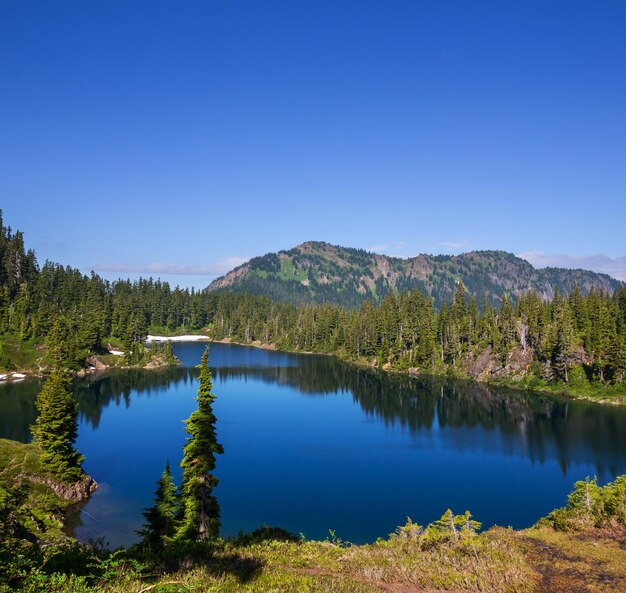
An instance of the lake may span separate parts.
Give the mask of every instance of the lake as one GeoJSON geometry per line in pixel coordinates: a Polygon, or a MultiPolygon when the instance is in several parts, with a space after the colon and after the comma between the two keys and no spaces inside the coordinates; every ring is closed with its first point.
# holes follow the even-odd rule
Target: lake
{"type": "MultiPolygon", "coordinates": [[[[294,355],[225,344],[211,344],[210,364],[213,375],[218,438],[224,448],[215,472],[220,481],[216,494],[221,508],[222,534],[229,535],[270,524],[310,538],[327,538],[331,529],[338,538],[359,544],[387,535],[410,517],[421,525],[436,519],[449,508],[460,514],[468,508],[485,527],[495,524],[524,528],[563,503],[576,480],[595,475],[602,484],[626,472],[626,409],[489,387],[481,384],[428,377],[413,378],[353,367],[328,356],[294,355]]],[[[76,447],[86,456],[85,469],[101,486],[84,508],[76,534],[81,540],[104,538],[112,546],[127,545],[137,540],[135,532],[143,523],[142,510],[152,504],[155,487],[166,462],[170,462],[178,484],[185,433],[183,422],[196,407],[196,368],[205,344],[181,343],[172,345],[183,366],[159,371],[118,371],[75,380],[75,396],[79,403],[79,435],[76,447]]],[[[34,399],[41,385],[36,380],[0,385],[0,436],[27,442],[35,416],[34,399]]]]}

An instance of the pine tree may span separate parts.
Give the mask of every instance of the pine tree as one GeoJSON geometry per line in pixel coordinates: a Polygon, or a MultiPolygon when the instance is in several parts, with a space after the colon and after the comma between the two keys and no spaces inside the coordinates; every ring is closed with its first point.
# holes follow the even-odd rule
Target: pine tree
{"type": "Polygon", "coordinates": [[[55,477],[65,482],[72,482],[80,479],[83,473],[81,465],[85,458],[73,447],[77,437],[77,405],[70,392],[70,377],[63,364],[65,357],[62,344],[57,344],[52,348],[53,364],[51,373],[37,397],[36,406],[39,413],[36,422],[32,427],[32,432],[42,452],[41,457],[42,465],[55,477]]]}
{"type": "Polygon", "coordinates": [[[176,528],[176,519],[178,508],[178,499],[169,464],[167,463],[161,477],[157,483],[157,488],[155,492],[155,505],[143,511],[143,515],[147,522],[138,533],[143,536],[143,543],[153,548],[158,548],[163,546],[167,543],[168,539],[174,536],[176,528]]]}
{"type": "Polygon", "coordinates": [[[454,541],[462,541],[474,537],[482,525],[473,519],[471,514],[468,510],[462,515],[455,515],[449,508],[440,519],[428,525],[426,532],[427,539],[433,542],[454,541]]]}
{"type": "Polygon", "coordinates": [[[186,431],[190,434],[184,447],[184,453],[182,462],[183,474],[181,489],[182,522],[176,534],[177,538],[184,540],[201,541],[217,537],[220,527],[219,506],[213,492],[219,481],[212,473],[216,463],[216,454],[223,454],[223,448],[217,441],[215,424],[216,420],[212,407],[215,397],[212,391],[212,380],[208,362],[208,345],[198,366],[200,383],[197,398],[198,406],[186,422],[186,431]]]}
{"type": "Polygon", "coordinates": [[[583,517],[591,518],[596,510],[601,497],[601,489],[597,484],[597,478],[590,479],[588,476],[584,481],[575,482],[574,489],[568,496],[568,508],[578,510],[583,517]]]}
{"type": "Polygon", "coordinates": [[[509,297],[505,294],[502,298],[502,302],[498,318],[498,325],[502,339],[501,345],[502,349],[501,354],[504,362],[508,353],[515,344],[516,331],[513,311],[509,297]]]}
{"type": "Polygon", "coordinates": [[[569,379],[568,372],[574,345],[574,334],[570,308],[567,300],[558,295],[553,302],[554,316],[554,336],[552,354],[552,361],[553,365],[560,377],[567,383],[569,379]]]}

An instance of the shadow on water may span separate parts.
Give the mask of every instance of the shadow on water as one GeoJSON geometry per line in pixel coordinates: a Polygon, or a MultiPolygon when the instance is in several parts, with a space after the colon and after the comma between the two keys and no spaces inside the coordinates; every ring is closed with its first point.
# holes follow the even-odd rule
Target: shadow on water
{"type": "MultiPolygon", "coordinates": [[[[424,430],[446,431],[452,442],[458,437],[460,447],[468,447],[468,429],[478,428],[511,437],[513,452],[528,456],[534,461],[557,460],[564,473],[572,463],[591,463],[599,474],[616,475],[623,467],[623,453],[626,449],[626,409],[487,386],[483,384],[426,376],[415,378],[354,367],[331,357],[300,356],[297,366],[255,366],[213,367],[212,371],[216,384],[251,379],[273,385],[292,387],[311,398],[348,393],[367,415],[392,426],[417,434],[424,430]]],[[[133,397],[158,397],[172,386],[188,385],[195,390],[196,368],[177,367],[154,371],[137,370],[113,371],[76,379],[74,383],[74,395],[79,404],[79,419],[97,429],[104,409],[112,405],[130,407],[133,397]]],[[[24,442],[30,441],[30,428],[36,417],[34,399],[41,385],[37,379],[15,384],[0,386],[0,436],[24,442]]]]}
{"type": "Polygon", "coordinates": [[[31,442],[30,426],[36,419],[35,398],[41,387],[40,381],[35,379],[29,379],[17,383],[9,382],[0,383],[0,437],[21,442],[31,442]]]}
{"type": "Polygon", "coordinates": [[[367,415],[377,418],[389,426],[399,426],[414,433],[435,428],[458,434],[465,448],[468,429],[477,428],[517,437],[517,442],[525,446],[525,454],[535,461],[558,460],[564,474],[571,463],[592,463],[599,474],[615,475],[623,470],[623,453],[626,449],[626,409],[505,388],[491,387],[481,383],[428,376],[415,378],[368,369],[357,368],[334,359],[325,357],[302,363],[299,367],[285,367],[254,369],[234,368],[217,368],[215,372],[220,381],[240,380],[252,377],[270,384],[288,385],[314,397],[348,392],[367,415]]]}

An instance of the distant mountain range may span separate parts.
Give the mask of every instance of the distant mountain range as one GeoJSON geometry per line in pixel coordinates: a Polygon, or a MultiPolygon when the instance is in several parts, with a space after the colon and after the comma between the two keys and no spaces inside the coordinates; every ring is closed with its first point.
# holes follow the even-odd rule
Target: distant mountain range
{"type": "Polygon", "coordinates": [[[613,292],[623,283],[607,275],[579,269],[573,270],[557,268],[536,269],[525,260],[503,251],[474,251],[455,256],[439,255],[421,255],[405,259],[371,253],[364,250],[336,246],[323,242],[306,242],[292,249],[256,257],[212,282],[206,290],[213,291],[245,292],[264,295],[279,301],[294,303],[332,303],[352,307],[358,306],[368,298],[378,301],[389,292],[416,289],[432,296],[436,305],[451,299],[457,283],[462,282],[468,292],[480,301],[484,292],[492,303],[498,303],[506,293],[513,299],[524,292],[535,291],[543,298],[551,298],[556,290],[569,293],[575,285],[585,293],[592,288],[613,292]]]}

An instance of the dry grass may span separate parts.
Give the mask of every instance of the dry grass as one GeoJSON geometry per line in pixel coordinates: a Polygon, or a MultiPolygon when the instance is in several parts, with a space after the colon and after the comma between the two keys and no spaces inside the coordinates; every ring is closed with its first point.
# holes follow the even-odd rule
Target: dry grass
{"type": "Polygon", "coordinates": [[[515,535],[523,548],[529,564],[541,577],[541,585],[539,590],[551,593],[623,593],[626,589],[626,539],[623,528],[618,530],[590,530],[576,533],[556,531],[550,528],[536,528],[515,535]]]}
{"type": "Polygon", "coordinates": [[[623,593],[626,589],[626,534],[606,530],[575,533],[566,533],[543,528],[518,532],[508,529],[494,528],[464,544],[448,542],[423,550],[418,542],[393,539],[362,546],[346,546],[325,542],[284,542],[268,541],[246,545],[232,542],[217,544],[212,551],[177,570],[160,572],[146,567],[137,572],[128,561],[122,561],[105,577],[95,581],[61,575],[41,582],[42,589],[35,586],[23,589],[30,592],[49,591],[121,593],[137,593],[142,590],[163,593],[217,592],[222,593],[372,593],[377,592],[402,593],[462,593],[466,592],[499,593],[623,593]]]}
{"type": "MultiPolygon", "coordinates": [[[[482,535],[469,545],[447,544],[423,551],[417,542],[389,540],[370,545],[345,547],[328,542],[265,542],[243,547],[228,543],[220,549],[203,565],[190,570],[162,575],[162,581],[182,581],[185,585],[185,591],[250,592],[371,593],[385,590],[392,593],[480,592],[505,593],[532,593],[536,577],[526,564],[519,547],[512,549],[513,536],[504,529],[482,535]]],[[[132,591],[139,583],[117,579],[100,590],[104,591],[132,591]]]]}

